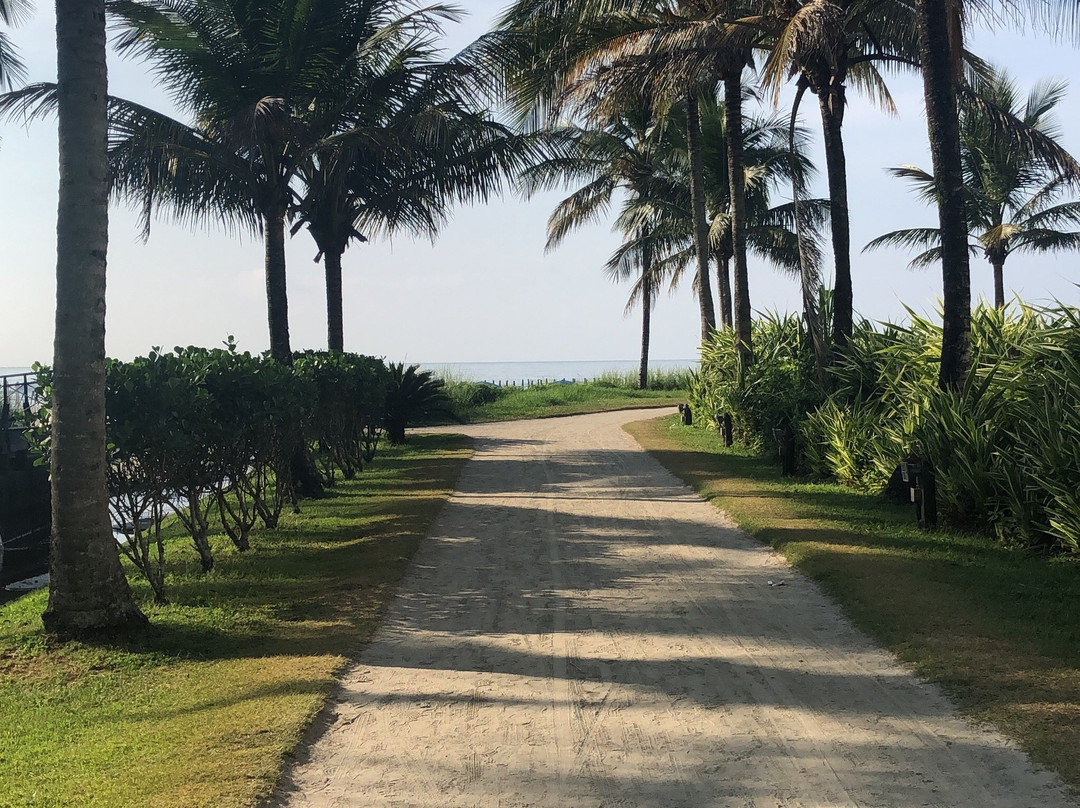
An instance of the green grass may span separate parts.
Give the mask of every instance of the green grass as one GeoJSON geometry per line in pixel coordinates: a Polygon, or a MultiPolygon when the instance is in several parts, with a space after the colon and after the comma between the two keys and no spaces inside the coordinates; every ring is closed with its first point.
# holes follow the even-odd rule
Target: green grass
{"type": "Polygon", "coordinates": [[[517,387],[490,388],[482,395],[495,399],[484,401],[470,400],[468,393],[479,386],[474,383],[451,383],[448,387],[455,413],[462,422],[470,423],[548,417],[643,407],[673,406],[686,398],[685,392],[678,390],[637,389],[602,380],[594,382],[566,384],[542,384],[527,388],[517,387]]]}
{"type": "Polygon", "coordinates": [[[1074,788],[1080,787],[1080,566],[1075,559],[1034,556],[1004,548],[983,537],[943,532],[925,533],[915,528],[912,510],[837,486],[784,480],[773,462],[726,451],[717,433],[682,426],[674,419],[659,419],[628,425],[628,431],[670,470],[731,515],[741,527],[781,552],[789,562],[819,582],[860,627],[927,679],[940,683],[970,718],[993,723],[1016,741],[1039,763],[1057,772],[1074,788]]]}
{"type": "Polygon", "coordinates": [[[271,791],[285,760],[325,700],[343,666],[373,634],[416,547],[448,495],[470,451],[467,440],[457,436],[419,436],[407,448],[386,450],[356,481],[339,484],[326,499],[304,503],[303,513],[284,517],[279,531],[252,534],[253,551],[238,556],[220,536],[214,541],[218,564],[208,576],[198,575],[194,552],[179,540],[169,545],[168,595],[174,604],[156,608],[145,585],[133,578],[135,592],[152,623],[150,631],[121,645],[49,644],[40,628],[44,591],[0,607],[0,806],[160,807],[164,808],[250,806],[271,791]]]}

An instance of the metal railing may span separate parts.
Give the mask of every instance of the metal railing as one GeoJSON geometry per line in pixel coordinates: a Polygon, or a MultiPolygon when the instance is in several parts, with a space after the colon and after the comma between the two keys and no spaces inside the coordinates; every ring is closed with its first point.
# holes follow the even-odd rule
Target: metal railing
{"type": "Polygon", "coordinates": [[[23,373],[0,375],[0,451],[10,452],[26,447],[22,436],[29,418],[43,404],[35,373],[23,373]]]}

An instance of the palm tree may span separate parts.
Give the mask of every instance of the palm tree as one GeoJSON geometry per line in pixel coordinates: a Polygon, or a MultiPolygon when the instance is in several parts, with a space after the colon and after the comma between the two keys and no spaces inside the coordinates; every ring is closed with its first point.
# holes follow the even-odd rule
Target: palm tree
{"type": "Polygon", "coordinates": [[[767,13],[744,20],[767,32],[768,57],[763,68],[763,82],[778,94],[782,83],[790,74],[798,77],[797,92],[791,115],[794,120],[806,89],[817,96],[823,131],[830,204],[830,225],[834,262],[832,345],[842,351],[853,329],[853,294],[851,278],[850,235],[846,161],[842,130],[846,101],[846,86],[850,80],[889,112],[895,112],[893,102],[876,65],[881,64],[916,66],[916,37],[909,3],[892,0],[872,0],[863,3],[850,0],[800,0],[794,3],[771,2],[767,13]]]}
{"type": "Polygon", "coordinates": [[[382,36],[361,54],[368,63],[364,92],[349,95],[343,108],[336,110],[329,128],[339,133],[326,138],[298,168],[302,188],[294,212],[293,234],[306,225],[317,244],[326,271],[328,342],[331,351],[344,349],[341,262],[343,252],[352,241],[366,242],[369,236],[407,232],[434,238],[448,215],[451,203],[486,199],[499,188],[504,176],[522,169],[540,147],[537,139],[517,135],[478,108],[477,99],[484,75],[479,65],[470,63],[467,52],[445,63],[435,60],[434,30],[401,43],[382,36]],[[383,51],[393,45],[394,53],[374,53],[376,45],[383,51]]]}
{"type": "Polygon", "coordinates": [[[133,602],[110,525],[105,474],[105,284],[108,231],[107,92],[104,0],[57,0],[57,92],[60,174],[57,232],[57,302],[53,376],[52,433],[50,452],[53,524],[51,545],[49,603],[42,617],[46,630],[61,635],[124,628],[146,622],[133,602]]]}
{"type": "Polygon", "coordinates": [[[559,203],[549,218],[547,250],[555,249],[571,231],[596,220],[609,210],[617,192],[624,192],[623,210],[615,226],[624,232],[624,247],[613,255],[606,268],[614,279],[636,278],[627,309],[640,299],[643,311],[639,384],[643,389],[647,384],[651,310],[659,284],[653,258],[657,253],[662,218],[658,211],[680,186],[672,177],[672,127],[670,118],[655,116],[653,99],[646,92],[622,98],[622,107],[595,109],[585,118],[594,128],[568,127],[561,132],[574,146],[571,152],[534,164],[521,174],[521,189],[529,195],[566,184],[584,183],[559,203]]]}
{"type": "MultiPolygon", "coordinates": [[[[0,87],[12,88],[25,79],[25,66],[5,32],[0,29],[0,87]]],[[[0,0],[0,20],[4,25],[13,26],[17,25],[30,13],[31,5],[27,0],[0,0]]]]}
{"type": "MultiPolygon", "coordinates": [[[[435,6],[403,13],[401,0],[381,0],[360,4],[344,0],[198,0],[178,5],[166,0],[113,0],[111,7],[123,30],[116,47],[122,52],[142,56],[153,63],[163,85],[197,123],[189,126],[133,105],[116,103],[112,157],[114,188],[119,196],[142,200],[148,226],[153,206],[164,204],[181,220],[220,219],[230,224],[261,230],[265,241],[265,268],[271,357],[291,366],[284,240],[286,218],[297,197],[294,188],[301,166],[330,139],[341,136],[337,114],[377,88],[365,57],[373,50],[394,57],[393,44],[423,36],[459,14],[450,6],[435,6]]],[[[293,478],[301,495],[321,495],[322,486],[303,440],[292,460],[293,478]]]]}
{"type": "Polygon", "coordinates": [[[915,0],[919,55],[923,79],[926,115],[938,206],[943,280],[943,328],[939,388],[960,392],[969,371],[971,358],[970,334],[971,326],[970,271],[967,244],[967,226],[963,188],[963,169],[960,149],[957,95],[962,47],[961,0],[915,0]]]}
{"type": "MultiPolygon", "coordinates": [[[[1013,139],[1002,138],[989,114],[994,109],[1007,112],[1024,126],[1050,140],[1058,134],[1050,114],[1064,94],[1066,86],[1063,82],[1042,83],[1033,88],[1022,103],[1016,85],[1005,72],[993,70],[973,75],[969,93],[960,96],[959,128],[969,244],[972,254],[982,253],[993,268],[996,308],[1005,307],[1003,271],[1006,258],[1014,252],[1044,252],[1080,248],[1080,232],[1062,232],[1061,226],[1080,226],[1080,202],[1057,203],[1067,187],[1063,176],[1013,139]]],[[[942,260],[941,234],[938,228],[909,228],[888,233],[868,243],[866,250],[889,245],[914,246],[925,249],[910,262],[912,267],[924,267],[942,260]]],[[[936,201],[937,186],[933,175],[912,165],[891,169],[894,175],[910,181],[921,197],[930,202],[936,201]]]]}
{"type": "Polygon", "coordinates": [[[686,118],[686,152],[689,169],[690,209],[699,294],[702,302],[702,339],[706,339],[715,326],[709,277],[710,238],[707,200],[710,190],[704,159],[705,140],[702,130],[702,105],[712,108],[717,84],[723,87],[727,172],[727,188],[730,211],[729,227],[732,240],[734,327],[738,349],[744,363],[752,362],[753,354],[747,259],[745,165],[743,141],[743,71],[751,62],[750,54],[756,35],[753,29],[734,21],[737,5],[730,2],[681,3],[671,10],[662,7],[654,10],[655,21],[649,31],[630,34],[608,45],[605,58],[617,62],[615,72],[634,85],[647,81],[654,91],[678,99],[677,88],[686,87],[682,100],[686,118]]]}
{"type": "MultiPolygon", "coordinates": [[[[491,36],[492,50],[500,53],[517,108],[526,119],[541,120],[568,94],[579,101],[600,102],[605,98],[617,99],[644,86],[663,105],[679,100],[686,106],[686,133],[702,333],[704,340],[716,324],[708,270],[709,254],[698,103],[719,81],[724,84],[730,115],[741,115],[741,75],[750,60],[750,49],[756,34],[750,26],[731,25],[731,3],[712,0],[698,3],[680,0],[645,3],[623,0],[597,5],[586,2],[565,3],[560,0],[520,0],[501,18],[499,30],[491,36]]],[[[740,330],[739,350],[750,357],[749,304],[738,294],[738,309],[745,311],[745,328],[740,330]]],[[[736,224],[736,277],[745,280],[744,241],[736,224]]],[[[737,221],[740,217],[742,171],[732,171],[737,221]]],[[[736,142],[729,151],[737,165],[741,152],[736,142]]],[[[737,139],[742,127],[734,125],[731,130],[737,139]]],[[[746,287],[737,280],[737,294],[746,287]]]]}
{"type": "MultiPolygon", "coordinates": [[[[608,263],[609,272],[621,278],[638,277],[628,307],[640,299],[644,308],[664,281],[677,285],[695,256],[692,232],[685,145],[676,135],[685,129],[679,122],[680,109],[676,107],[667,115],[673,124],[669,138],[670,157],[662,162],[666,172],[655,176],[642,194],[628,195],[616,226],[627,238],[608,263]]],[[[775,116],[768,118],[744,118],[746,208],[745,213],[745,238],[749,250],[784,271],[801,274],[802,252],[806,252],[815,266],[819,256],[816,237],[827,216],[828,200],[815,199],[803,201],[803,220],[807,228],[802,240],[794,230],[795,214],[793,203],[771,206],[770,194],[794,174],[805,180],[813,170],[804,153],[806,137],[801,129],[790,139],[785,124],[775,116]],[[794,153],[789,149],[792,142],[797,145],[794,153]]],[[[703,162],[711,227],[709,236],[712,253],[716,257],[723,326],[734,327],[729,272],[734,253],[727,154],[726,113],[714,98],[701,103],[704,141],[703,162]]]]}
{"type": "Polygon", "coordinates": [[[632,280],[633,284],[624,312],[629,315],[634,305],[640,302],[642,309],[642,323],[638,375],[638,387],[643,390],[648,387],[648,373],[651,336],[651,316],[660,282],[660,266],[656,260],[658,233],[656,229],[641,228],[632,240],[625,242],[609,259],[605,267],[606,274],[616,281],[632,280]]]}
{"type": "Polygon", "coordinates": [[[284,244],[286,217],[295,200],[294,185],[301,166],[332,136],[341,135],[332,112],[349,106],[350,96],[371,92],[371,69],[362,59],[375,49],[385,59],[385,42],[405,42],[459,16],[450,6],[433,6],[402,15],[400,0],[382,0],[361,4],[339,0],[273,0],[173,3],[162,0],[113,0],[110,8],[121,29],[118,50],[147,59],[177,104],[197,121],[193,127],[139,110],[118,124],[114,146],[117,193],[142,199],[146,210],[163,203],[180,219],[222,219],[233,225],[258,228],[263,233],[271,355],[283,364],[291,364],[284,244]]]}
{"type": "MultiPolygon", "coordinates": [[[[806,185],[814,169],[806,154],[808,146],[806,132],[799,127],[790,136],[787,125],[777,116],[749,116],[743,119],[742,133],[745,239],[749,250],[784,270],[793,271],[799,268],[798,239],[794,231],[794,206],[789,204],[772,207],[770,198],[780,186],[796,180],[806,185]]],[[[731,264],[736,256],[730,173],[729,145],[731,141],[726,132],[729,115],[713,98],[702,105],[705,181],[708,192],[707,205],[711,221],[710,244],[716,260],[722,323],[731,328],[736,321],[730,278],[731,264]]],[[[822,200],[804,200],[802,204],[807,232],[806,247],[817,266],[818,251],[816,240],[822,221],[822,200]]],[[[816,295],[819,278],[808,278],[816,295]]],[[[749,292],[743,295],[748,308],[749,292]]],[[[748,89],[742,91],[750,97],[748,89]]]]}

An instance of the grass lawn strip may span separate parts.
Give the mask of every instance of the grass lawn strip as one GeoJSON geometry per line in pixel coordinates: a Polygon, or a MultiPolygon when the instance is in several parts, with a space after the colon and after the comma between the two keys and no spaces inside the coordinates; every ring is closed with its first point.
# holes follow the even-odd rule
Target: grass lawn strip
{"type": "Polygon", "coordinates": [[[539,418],[637,408],[674,406],[685,399],[685,393],[677,390],[640,390],[591,382],[587,383],[538,385],[530,388],[503,388],[503,393],[496,401],[465,408],[460,414],[463,420],[472,423],[539,418]]]}
{"type": "Polygon", "coordinates": [[[1073,789],[1080,788],[1080,568],[1075,560],[1034,556],[1003,548],[983,537],[942,532],[924,533],[915,528],[912,511],[842,487],[781,479],[775,463],[724,449],[718,433],[682,426],[675,418],[666,418],[629,424],[627,430],[659,461],[708,500],[729,513],[742,528],[782,553],[789,562],[816,581],[844,608],[854,623],[927,679],[940,683],[969,718],[993,723],[1022,746],[1038,763],[1058,772],[1073,789]]]}
{"type": "Polygon", "coordinates": [[[223,536],[213,539],[218,563],[210,575],[200,575],[193,550],[179,537],[169,544],[168,606],[154,607],[148,587],[132,576],[137,597],[153,623],[150,632],[122,647],[75,644],[53,647],[42,636],[40,619],[47,593],[37,593],[0,607],[0,807],[7,808],[74,806],[100,807],[158,806],[162,808],[250,806],[272,790],[285,760],[333,687],[336,676],[374,632],[418,544],[451,491],[472,448],[461,436],[416,436],[406,449],[388,449],[354,481],[339,483],[326,499],[303,503],[303,513],[285,516],[278,532],[252,532],[252,552],[237,555],[223,536]]]}

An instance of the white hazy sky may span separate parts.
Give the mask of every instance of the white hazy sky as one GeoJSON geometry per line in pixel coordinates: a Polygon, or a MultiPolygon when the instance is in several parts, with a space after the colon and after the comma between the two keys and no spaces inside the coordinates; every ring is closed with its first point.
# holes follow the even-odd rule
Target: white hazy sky
{"type": "MultiPolygon", "coordinates": [[[[639,317],[622,315],[628,289],[611,284],[600,270],[618,241],[604,224],[578,233],[553,254],[544,255],[546,217],[562,193],[523,202],[509,195],[487,206],[460,209],[435,244],[407,239],[352,246],[344,256],[345,340],[347,349],[416,363],[633,359],[639,348],[639,317]]],[[[111,356],[130,358],[158,345],[216,345],[233,333],[244,350],[261,351],[268,348],[261,245],[257,237],[236,238],[212,229],[195,232],[158,220],[147,244],[139,239],[136,215],[116,206],[111,213],[108,277],[107,349],[111,356]]],[[[887,176],[884,168],[908,162],[930,169],[919,79],[911,75],[894,75],[889,81],[900,112],[898,119],[876,111],[851,93],[844,133],[848,158],[856,310],[871,319],[901,318],[904,304],[931,313],[940,294],[940,271],[907,271],[907,255],[894,251],[859,254],[862,244],[890,229],[934,224],[934,214],[913,200],[902,183],[887,176]]],[[[53,317],[57,167],[55,121],[0,126],[0,367],[50,361],[53,317]]],[[[1073,78],[1080,67],[1080,51],[1043,36],[981,33],[970,43],[978,54],[1008,68],[1025,88],[1043,77],[1073,78]]],[[[305,231],[288,243],[290,323],[294,349],[326,347],[322,267],[311,262],[317,249],[305,231]]],[[[1077,255],[1043,258],[1015,255],[1006,266],[1006,290],[1033,302],[1055,299],[1079,305],[1077,255]]],[[[696,356],[698,313],[688,286],[660,299],[653,320],[652,356],[680,360],[696,356]]],[[[28,63],[31,82],[56,79],[52,9],[42,3],[32,21],[10,32],[28,63]]],[[[752,259],[750,288],[754,310],[792,311],[799,308],[797,284],[752,259]]],[[[110,58],[110,92],[165,109],[168,105],[141,64],[110,58]]],[[[505,0],[473,0],[464,4],[471,16],[449,33],[449,48],[456,50],[487,29],[505,0]]],[[[1080,87],[1058,108],[1066,146],[1080,154],[1080,87]]],[[[972,263],[974,296],[992,297],[990,267],[980,258],[972,263]]],[[[820,142],[816,103],[804,100],[804,123],[820,142]]],[[[826,195],[823,175],[815,192],[826,195]]]]}

